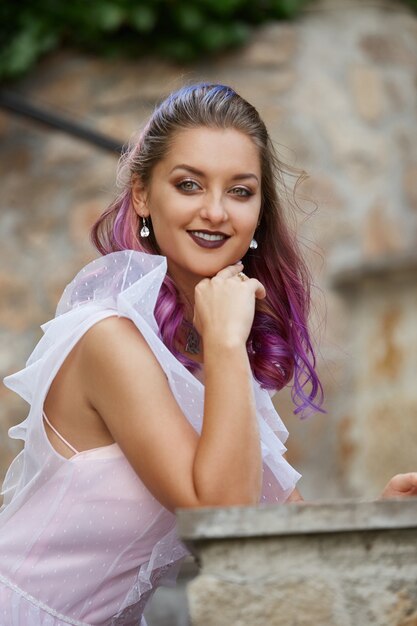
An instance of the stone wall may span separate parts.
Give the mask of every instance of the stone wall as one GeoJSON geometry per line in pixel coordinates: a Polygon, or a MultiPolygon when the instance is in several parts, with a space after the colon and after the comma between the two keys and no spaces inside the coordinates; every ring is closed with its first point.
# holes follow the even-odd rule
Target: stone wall
{"type": "MultiPolygon", "coordinates": [[[[407,279],[398,281],[389,268],[404,266],[415,247],[417,228],[417,199],[415,183],[417,172],[416,110],[417,20],[401,3],[360,3],[347,1],[313,4],[295,23],[275,23],[259,28],[245,48],[186,68],[153,59],[105,61],[66,51],[45,58],[33,73],[14,87],[25,97],[124,141],[143,123],[158,99],[187,80],[212,80],[229,83],[258,108],[267,123],[282,159],[308,172],[310,178],[300,186],[298,196],[300,230],[315,280],[313,328],[320,344],[319,365],[327,397],[327,415],[301,422],[293,416],[288,391],[276,395],[276,405],[289,430],[289,459],[304,475],[299,488],[307,499],[376,493],[391,473],[413,469],[416,457],[417,397],[414,382],[417,348],[414,319],[416,300],[415,272],[407,272],[407,279]],[[383,261],[388,269],[385,277],[368,289],[362,279],[370,267],[383,261]],[[354,272],[347,288],[344,275],[354,272]]],[[[81,141],[2,112],[0,116],[0,206],[1,258],[0,281],[0,336],[2,343],[0,369],[2,376],[20,369],[41,335],[40,325],[53,316],[61,291],[82,265],[97,255],[88,240],[88,229],[113,196],[116,158],[81,141]]],[[[0,386],[0,475],[4,471],[20,446],[6,438],[6,429],[26,416],[25,402],[0,386]]],[[[290,187],[296,180],[287,176],[290,187]]]]}
{"type": "Polygon", "coordinates": [[[393,501],[362,503],[346,501],[328,504],[289,504],[285,506],[241,507],[189,510],[178,510],[178,522],[180,535],[194,553],[200,564],[201,572],[186,586],[192,626],[251,626],[255,624],[273,626],[395,626],[415,626],[417,622],[417,497],[408,501],[393,501]]]}

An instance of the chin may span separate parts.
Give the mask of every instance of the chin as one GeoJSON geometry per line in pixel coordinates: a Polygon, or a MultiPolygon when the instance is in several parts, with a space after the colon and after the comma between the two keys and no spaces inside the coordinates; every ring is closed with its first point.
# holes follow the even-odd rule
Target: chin
{"type": "Polygon", "coordinates": [[[211,271],[211,272],[207,270],[202,274],[201,273],[201,277],[208,278],[212,278],[223,268],[219,268],[218,270],[211,271]]]}
{"type": "Polygon", "coordinates": [[[233,264],[235,262],[233,261],[226,261],[228,262],[220,263],[214,263],[214,262],[209,264],[207,263],[202,269],[201,274],[199,271],[199,275],[203,277],[211,278],[213,277],[220,271],[226,267],[233,264]]]}

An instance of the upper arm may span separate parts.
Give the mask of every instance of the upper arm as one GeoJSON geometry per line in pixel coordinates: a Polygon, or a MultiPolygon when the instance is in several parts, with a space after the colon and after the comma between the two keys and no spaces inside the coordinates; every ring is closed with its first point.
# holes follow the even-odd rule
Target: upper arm
{"type": "Polygon", "coordinates": [[[169,386],[168,381],[158,361],[140,332],[131,320],[112,316],[92,326],[83,338],[80,373],[87,398],[103,420],[140,479],[161,504],[172,511],[177,507],[199,506],[193,482],[193,465],[199,436],[186,419],[175,399],[169,386]]]}

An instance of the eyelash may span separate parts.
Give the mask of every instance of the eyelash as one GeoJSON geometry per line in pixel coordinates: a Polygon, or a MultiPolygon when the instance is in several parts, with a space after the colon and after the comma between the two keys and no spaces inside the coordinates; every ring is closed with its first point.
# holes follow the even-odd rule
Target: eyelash
{"type": "MultiPolygon", "coordinates": [[[[176,184],[175,187],[187,193],[194,191],[192,188],[192,190],[188,189],[185,189],[181,186],[185,183],[192,183],[196,185],[198,184],[194,181],[190,179],[186,179],[176,184]]],[[[255,194],[247,189],[243,187],[235,187],[232,189],[238,189],[246,192],[246,195],[237,194],[233,194],[236,195],[242,198],[247,198],[255,194]]]]}

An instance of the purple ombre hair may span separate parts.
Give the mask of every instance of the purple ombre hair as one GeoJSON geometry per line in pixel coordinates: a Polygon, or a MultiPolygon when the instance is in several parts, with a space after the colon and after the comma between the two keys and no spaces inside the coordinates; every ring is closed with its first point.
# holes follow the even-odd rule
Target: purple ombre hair
{"type": "MultiPolygon", "coordinates": [[[[280,390],[294,380],[291,393],[295,408],[294,413],[304,417],[316,411],[322,411],[323,390],[316,371],[316,359],[307,324],[311,303],[310,292],[311,280],[308,268],[302,257],[295,232],[290,228],[277,192],[277,183],[282,184],[283,165],[279,160],[265,126],[256,109],[228,86],[208,83],[185,86],[172,93],[157,106],[138,138],[121,156],[118,178],[123,190],[92,227],[91,240],[101,254],[130,249],[153,254],[161,254],[151,226],[151,235],[145,239],[139,237],[140,219],[133,208],[131,199],[132,179],[137,176],[145,187],[150,181],[154,166],[166,155],[176,132],[196,127],[233,128],[248,135],[258,148],[261,162],[261,208],[259,224],[255,234],[258,245],[256,250],[249,249],[242,259],[246,274],[259,280],[266,287],[267,299],[257,300],[254,320],[247,344],[248,355],[253,373],[263,388],[270,390],[280,390]]],[[[170,351],[192,372],[201,366],[176,350],[180,330],[192,326],[184,318],[185,310],[175,283],[166,275],[156,303],[155,316],[162,339],[170,351]]]]}

